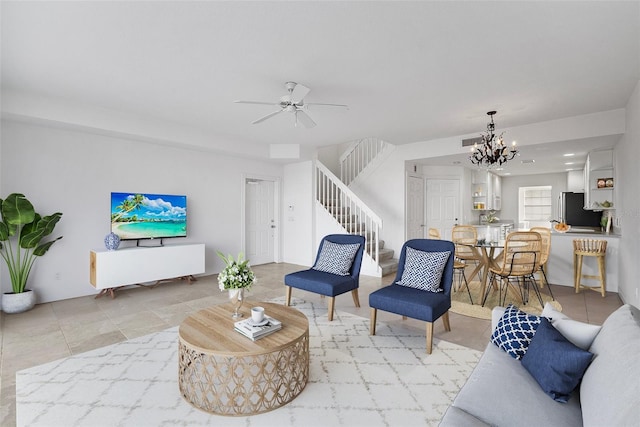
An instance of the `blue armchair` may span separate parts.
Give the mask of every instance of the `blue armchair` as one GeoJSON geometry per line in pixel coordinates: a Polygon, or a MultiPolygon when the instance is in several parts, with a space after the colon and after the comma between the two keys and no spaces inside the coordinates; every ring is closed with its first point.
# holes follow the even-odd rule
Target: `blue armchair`
{"type": "Polygon", "coordinates": [[[289,274],[284,277],[284,281],[286,288],[285,305],[289,306],[293,287],[329,297],[328,306],[328,320],[332,322],[335,303],[335,296],[351,291],[355,306],[360,307],[358,292],[360,272],[365,243],[364,236],[335,234],[324,236],[319,248],[314,266],[310,269],[289,274]]]}
{"type": "Polygon", "coordinates": [[[370,312],[371,316],[370,334],[375,335],[377,309],[412,318],[426,321],[426,347],[428,355],[432,353],[433,331],[433,324],[438,318],[442,317],[446,331],[450,331],[448,311],[451,306],[451,291],[453,274],[455,247],[452,242],[443,240],[423,239],[414,239],[406,242],[401,251],[396,278],[392,284],[371,293],[369,297],[370,312]]]}

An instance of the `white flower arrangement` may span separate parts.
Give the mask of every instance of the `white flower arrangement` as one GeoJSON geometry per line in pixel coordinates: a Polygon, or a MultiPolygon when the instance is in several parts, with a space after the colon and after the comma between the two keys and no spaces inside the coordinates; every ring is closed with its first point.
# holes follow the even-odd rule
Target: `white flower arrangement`
{"type": "Polygon", "coordinates": [[[249,265],[249,260],[244,260],[244,257],[242,253],[238,254],[237,260],[231,255],[226,256],[217,250],[218,256],[225,261],[226,266],[218,275],[218,282],[220,290],[222,291],[230,289],[238,289],[242,288],[249,289],[256,280],[255,274],[254,274],[249,265]]]}

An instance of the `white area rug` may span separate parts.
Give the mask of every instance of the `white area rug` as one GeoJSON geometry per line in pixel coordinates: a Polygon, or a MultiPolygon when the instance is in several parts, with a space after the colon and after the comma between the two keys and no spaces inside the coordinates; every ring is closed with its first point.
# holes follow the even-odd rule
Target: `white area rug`
{"type": "Polygon", "coordinates": [[[17,426],[189,426],[212,425],[237,426],[389,426],[436,425],[479,360],[481,352],[436,339],[432,355],[426,355],[424,329],[418,330],[402,324],[392,326],[378,322],[376,336],[369,336],[369,320],[355,315],[337,312],[333,322],[327,322],[327,308],[298,300],[295,307],[308,316],[310,324],[310,381],[299,396],[286,406],[270,412],[250,417],[228,417],[208,414],[193,407],[181,397],[177,382],[178,369],[177,352],[178,346],[177,327],[17,372],[16,386],[17,426]]]}

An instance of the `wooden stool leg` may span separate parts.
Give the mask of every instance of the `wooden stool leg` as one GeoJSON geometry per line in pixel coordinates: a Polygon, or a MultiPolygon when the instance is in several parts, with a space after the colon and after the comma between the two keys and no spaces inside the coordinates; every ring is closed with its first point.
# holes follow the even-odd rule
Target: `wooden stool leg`
{"type": "Polygon", "coordinates": [[[577,267],[575,279],[575,289],[576,293],[579,293],[581,285],[582,273],[583,256],[581,255],[577,255],[578,260],[577,263],[577,267]]]}
{"type": "Polygon", "coordinates": [[[606,276],[605,257],[603,256],[598,256],[598,262],[600,278],[601,286],[601,293],[602,297],[606,297],[606,276]]]}

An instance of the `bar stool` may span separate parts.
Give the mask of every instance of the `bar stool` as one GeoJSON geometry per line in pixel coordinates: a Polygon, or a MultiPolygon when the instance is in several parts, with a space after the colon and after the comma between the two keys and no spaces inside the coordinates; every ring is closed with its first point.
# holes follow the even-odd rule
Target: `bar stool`
{"type": "Polygon", "coordinates": [[[607,240],[581,239],[573,239],[574,253],[574,282],[575,292],[579,293],[580,289],[590,289],[598,292],[598,287],[586,286],[581,284],[581,278],[595,279],[600,281],[600,292],[603,298],[606,296],[606,275],[605,260],[607,244],[607,240]],[[591,257],[597,257],[599,275],[582,275],[583,256],[591,257]]]}

